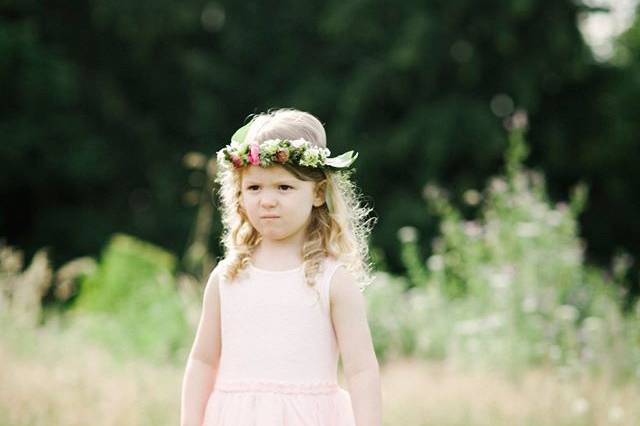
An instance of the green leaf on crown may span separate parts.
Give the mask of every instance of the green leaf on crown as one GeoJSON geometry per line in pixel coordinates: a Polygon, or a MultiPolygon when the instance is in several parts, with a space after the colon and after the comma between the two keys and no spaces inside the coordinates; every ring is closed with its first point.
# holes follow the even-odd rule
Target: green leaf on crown
{"type": "Polygon", "coordinates": [[[251,124],[253,120],[241,127],[232,135],[231,140],[232,144],[242,145],[245,141],[247,133],[251,124]]]}
{"type": "Polygon", "coordinates": [[[353,151],[348,151],[336,157],[332,158],[327,158],[325,162],[326,166],[337,168],[343,168],[348,167],[358,158],[358,153],[353,151]]]}

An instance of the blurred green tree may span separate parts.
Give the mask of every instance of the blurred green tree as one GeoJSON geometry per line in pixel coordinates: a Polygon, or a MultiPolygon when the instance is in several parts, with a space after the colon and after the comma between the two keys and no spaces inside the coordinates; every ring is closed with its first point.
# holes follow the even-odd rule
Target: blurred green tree
{"type": "MultiPolygon", "coordinates": [[[[54,261],[97,252],[108,236],[119,230],[182,253],[195,210],[181,201],[190,180],[198,177],[179,166],[182,155],[192,150],[214,155],[249,113],[290,106],[316,113],[327,126],[330,147],[335,153],[350,149],[361,151],[356,176],[380,218],[371,243],[384,251],[391,269],[401,269],[396,232],[402,226],[415,226],[427,237],[436,233],[436,225],[417,196],[426,181],[439,182],[456,194],[479,186],[499,169],[506,142],[502,123],[518,106],[529,111],[531,152],[528,162],[547,171],[551,194],[559,199],[580,179],[586,180],[593,192],[581,224],[595,260],[606,261],[618,246],[639,253],[640,232],[633,219],[639,209],[629,203],[639,180],[631,165],[638,156],[635,140],[638,83],[638,25],[624,38],[629,61],[617,66],[595,62],[577,27],[577,18],[589,8],[578,1],[527,0],[476,2],[312,1],[173,1],[109,2],[103,0],[71,6],[63,2],[7,1],[0,8],[0,83],[4,100],[1,105],[0,234],[30,252],[45,244],[53,246],[54,261]]],[[[210,241],[215,252],[220,228],[217,222],[210,241]]]]}

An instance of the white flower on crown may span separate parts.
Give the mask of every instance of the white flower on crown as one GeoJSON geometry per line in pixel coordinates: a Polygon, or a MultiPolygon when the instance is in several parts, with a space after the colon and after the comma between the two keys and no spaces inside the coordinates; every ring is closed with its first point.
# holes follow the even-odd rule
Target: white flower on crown
{"type": "Polygon", "coordinates": [[[297,139],[291,141],[291,145],[296,148],[298,148],[302,147],[306,145],[311,145],[309,142],[304,139],[297,139]]]}
{"type": "Polygon", "coordinates": [[[235,154],[240,156],[246,154],[249,150],[249,144],[245,142],[241,142],[243,143],[233,143],[227,147],[229,153],[235,153],[235,154]]]}
{"type": "Polygon", "coordinates": [[[278,139],[270,139],[264,141],[260,144],[261,152],[265,152],[269,154],[273,154],[278,149],[279,145],[282,141],[278,139]]]}
{"type": "Polygon", "coordinates": [[[300,160],[300,164],[304,166],[309,166],[313,167],[317,166],[321,162],[321,158],[320,149],[314,146],[315,147],[311,147],[304,151],[300,160]]]}
{"type": "Polygon", "coordinates": [[[222,149],[217,152],[217,161],[220,163],[224,161],[225,159],[225,154],[222,149]]]}

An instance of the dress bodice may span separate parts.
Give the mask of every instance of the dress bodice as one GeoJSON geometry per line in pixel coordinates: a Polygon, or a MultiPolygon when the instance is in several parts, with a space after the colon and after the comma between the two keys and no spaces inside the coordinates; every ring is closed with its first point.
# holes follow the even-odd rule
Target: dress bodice
{"type": "Polygon", "coordinates": [[[314,287],[306,285],[302,265],[294,269],[282,271],[275,271],[258,268],[251,264],[231,282],[220,282],[221,323],[221,356],[219,372],[219,381],[270,381],[294,383],[323,382],[336,382],[337,375],[338,349],[330,315],[330,279],[340,263],[331,258],[324,258],[314,287]]]}

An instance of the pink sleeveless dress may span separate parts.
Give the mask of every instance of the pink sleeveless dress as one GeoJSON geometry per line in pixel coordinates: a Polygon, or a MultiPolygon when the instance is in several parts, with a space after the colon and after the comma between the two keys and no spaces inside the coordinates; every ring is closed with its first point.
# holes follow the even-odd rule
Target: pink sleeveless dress
{"type": "Polygon", "coordinates": [[[337,383],[337,373],[339,352],[329,310],[330,279],[340,263],[332,258],[325,258],[318,274],[315,290],[305,284],[303,267],[284,271],[269,271],[250,265],[232,283],[220,282],[221,330],[221,352],[219,368],[213,389],[207,402],[203,426],[356,426],[349,393],[337,383]]]}

